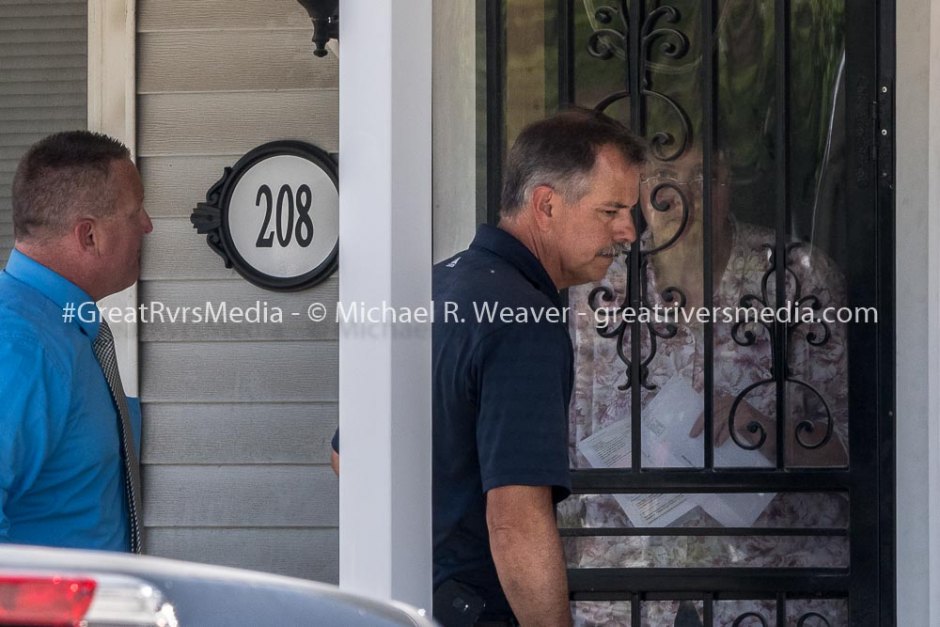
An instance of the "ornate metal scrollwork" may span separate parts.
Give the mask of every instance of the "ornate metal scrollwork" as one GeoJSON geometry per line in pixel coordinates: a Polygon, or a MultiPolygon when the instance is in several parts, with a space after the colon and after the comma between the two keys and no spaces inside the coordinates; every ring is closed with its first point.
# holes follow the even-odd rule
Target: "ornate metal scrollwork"
{"type": "Polygon", "coordinates": [[[617,102],[629,98],[630,94],[628,90],[620,90],[622,91],[613,92],[596,104],[595,109],[599,111],[604,111],[617,102]]]}
{"type": "Polygon", "coordinates": [[[661,39],[660,50],[664,56],[673,60],[680,60],[689,52],[689,38],[677,29],[669,27],[656,27],[663,18],[668,24],[677,24],[682,14],[675,8],[670,6],[662,6],[647,14],[642,27],[641,56],[641,68],[643,68],[643,84],[642,95],[660,101],[672,110],[681,127],[681,133],[678,138],[669,132],[658,130],[649,138],[653,154],[662,161],[673,161],[684,153],[691,142],[692,134],[691,123],[688,116],[675,100],[663,93],[652,88],[650,54],[653,44],[661,39]],[[670,146],[674,146],[673,150],[668,150],[670,146]]]}
{"type": "MultiPolygon", "coordinates": [[[[786,322],[775,321],[768,323],[757,317],[757,322],[739,321],[732,327],[731,338],[742,347],[752,346],[757,340],[756,334],[745,325],[757,324],[767,333],[771,348],[771,359],[770,376],[749,385],[734,398],[728,417],[729,435],[739,447],[749,450],[759,449],[766,440],[766,430],[759,422],[753,421],[746,426],[747,431],[757,436],[757,443],[747,443],[742,440],[735,429],[738,408],[754,390],[767,385],[775,385],[778,377],[782,377],[786,385],[793,385],[806,391],[819,402],[824,411],[826,428],[822,436],[815,442],[809,441],[806,436],[812,434],[817,430],[817,422],[807,418],[800,421],[795,427],[795,436],[798,444],[806,450],[818,449],[829,442],[834,432],[834,420],[828,404],[822,394],[807,382],[795,377],[790,367],[788,355],[784,357],[784,373],[775,372],[776,355],[790,345],[797,329],[805,324],[798,316],[793,316],[786,322]],[[778,338],[774,331],[777,324],[786,324],[785,346],[780,346],[778,338]]],[[[769,280],[777,272],[777,256],[773,245],[765,244],[763,248],[768,251],[769,265],[761,280],[761,295],[745,294],[738,303],[743,308],[760,310],[771,306],[769,280]]],[[[823,306],[816,295],[802,296],[802,285],[798,276],[791,268],[791,254],[802,247],[803,243],[792,243],[785,248],[784,274],[787,283],[793,285],[793,296],[797,309],[807,307],[815,311],[823,306]]],[[[818,319],[815,323],[822,329],[821,334],[811,330],[803,339],[812,346],[821,346],[826,344],[831,336],[828,324],[818,319]]]]}
{"type": "MultiPolygon", "coordinates": [[[[681,12],[673,6],[660,6],[649,12],[641,22],[639,47],[641,96],[661,102],[672,111],[679,124],[680,132],[678,137],[664,130],[653,130],[650,141],[653,154],[661,161],[674,161],[686,151],[692,140],[692,130],[689,118],[678,102],[653,87],[654,66],[650,61],[655,45],[666,60],[681,60],[690,50],[689,38],[675,26],[681,19],[681,12]]],[[[820,437],[810,437],[818,431],[818,420],[802,419],[795,427],[796,440],[805,450],[823,447],[833,436],[834,421],[828,404],[820,392],[808,383],[793,376],[785,360],[784,372],[776,373],[772,366],[768,377],[750,384],[733,400],[728,418],[731,438],[743,449],[761,449],[768,437],[766,427],[755,419],[748,422],[743,429],[752,435],[746,442],[735,428],[738,411],[751,393],[764,386],[776,384],[776,379],[782,376],[787,384],[797,386],[818,400],[824,412],[826,428],[820,437]]],[[[656,211],[677,210],[661,200],[667,191],[680,199],[682,215],[681,225],[668,240],[645,251],[636,243],[626,255],[626,265],[630,272],[626,296],[615,311],[631,306],[629,281],[639,281],[640,306],[650,307],[646,291],[646,277],[650,257],[675,245],[688,227],[691,206],[688,196],[678,183],[665,182],[654,187],[650,192],[649,209],[656,211]],[[639,255],[639,276],[635,276],[631,259],[634,254],[639,255]]],[[[623,52],[624,59],[629,52],[629,10],[627,0],[620,0],[615,6],[602,6],[594,9],[595,31],[588,40],[588,52],[598,59],[609,60],[623,52]]],[[[642,343],[649,349],[641,358],[639,384],[650,391],[656,388],[648,382],[649,367],[658,350],[657,339],[670,339],[679,331],[676,324],[651,322],[641,323],[642,343]]],[[[632,362],[627,349],[630,341],[629,326],[621,317],[598,327],[599,336],[616,340],[618,356],[626,367],[626,381],[619,389],[630,389],[632,382],[632,362]]],[[[776,269],[776,256],[773,247],[768,245],[770,267],[761,279],[761,295],[745,294],[739,304],[747,308],[767,307],[770,303],[768,284],[776,269]]],[[[803,296],[799,277],[789,268],[790,256],[801,244],[791,244],[785,251],[787,281],[795,284],[795,300],[797,307],[819,310],[823,305],[815,295],[803,296]]],[[[595,312],[601,308],[610,309],[616,295],[609,288],[600,287],[589,294],[589,305],[595,312]]],[[[751,346],[758,340],[755,332],[740,322],[732,327],[732,339],[741,346],[751,346]]],[[[825,346],[831,335],[827,324],[818,322],[820,328],[806,333],[803,339],[812,346],[825,346]]],[[[667,287],[660,295],[664,303],[685,306],[685,296],[677,287],[667,287]]],[[[594,107],[602,111],[630,96],[629,88],[609,94],[594,107]]],[[[774,325],[757,321],[770,338],[772,364],[778,351],[783,350],[774,334],[774,325]]],[[[787,345],[802,321],[796,320],[787,324],[787,345]]]]}
{"type": "Polygon", "coordinates": [[[680,225],[672,236],[665,242],[643,252],[646,257],[670,248],[678,242],[688,225],[691,209],[691,203],[689,197],[677,182],[667,181],[658,184],[651,189],[649,207],[660,213],[666,213],[675,209],[671,204],[663,200],[664,192],[668,191],[677,195],[682,212],[680,225]]]}
{"type": "MultiPolygon", "coordinates": [[[[652,67],[650,61],[652,48],[658,41],[660,52],[669,60],[680,60],[690,51],[689,37],[677,29],[660,23],[677,24],[681,17],[679,10],[671,6],[661,6],[646,14],[640,29],[639,62],[642,74],[640,96],[660,102],[672,111],[680,127],[679,137],[665,130],[654,131],[649,139],[653,154],[662,161],[673,161],[683,154],[691,143],[692,129],[688,115],[674,99],[652,87],[652,67]]],[[[604,6],[595,9],[593,16],[597,25],[588,40],[587,49],[590,55],[604,61],[612,59],[622,51],[625,59],[629,51],[629,12],[626,0],[620,0],[618,7],[604,6]],[[619,25],[615,27],[614,23],[619,21],[619,25]]],[[[595,108],[602,112],[616,102],[630,97],[629,87],[609,95],[598,102],[595,108]]]]}
{"type": "MultiPolygon", "coordinates": [[[[679,139],[665,131],[654,132],[650,140],[653,153],[661,161],[675,160],[686,150],[691,140],[691,126],[688,116],[674,100],[652,88],[651,69],[649,59],[652,48],[658,42],[663,55],[674,60],[683,58],[689,52],[689,38],[679,30],[662,24],[677,24],[681,14],[675,7],[661,6],[646,14],[640,29],[641,37],[639,48],[642,75],[640,96],[664,102],[676,114],[681,130],[679,139]]],[[[627,0],[620,0],[616,6],[602,6],[594,9],[593,16],[596,26],[588,41],[587,50],[592,57],[607,61],[621,53],[625,60],[629,49],[630,18],[627,0]]],[[[631,254],[639,254],[641,306],[651,307],[646,293],[645,276],[649,256],[674,246],[688,226],[690,214],[690,202],[684,190],[678,184],[667,182],[655,186],[650,193],[650,209],[663,212],[677,209],[661,200],[667,190],[677,195],[681,203],[682,218],[679,228],[668,240],[649,250],[640,250],[637,244],[626,256],[627,268],[631,267],[631,254]]],[[[648,381],[649,365],[657,354],[657,338],[668,339],[676,335],[678,328],[676,324],[648,322],[643,326],[648,338],[649,353],[642,358],[640,369],[640,384],[647,389],[656,389],[648,381]]],[[[632,362],[626,353],[628,324],[621,318],[617,324],[608,323],[599,327],[597,332],[603,337],[616,339],[618,356],[626,366],[627,381],[619,389],[628,389],[632,382],[632,362]]],[[[589,297],[589,303],[594,312],[603,307],[609,309],[615,298],[612,291],[602,287],[594,290],[589,297]]],[[[614,104],[631,96],[628,88],[610,94],[597,103],[595,110],[604,111],[614,104]]],[[[686,301],[685,295],[676,287],[668,287],[660,294],[664,302],[682,307],[686,301]]],[[[616,312],[630,305],[628,288],[627,295],[616,312]]]]}
{"type": "MultiPolygon", "coordinates": [[[[627,332],[630,327],[622,316],[617,315],[630,302],[628,297],[612,310],[612,317],[616,322],[612,324],[609,317],[596,327],[598,334],[605,338],[613,338],[616,343],[616,349],[618,357],[626,366],[626,381],[617,388],[622,391],[630,389],[632,382],[632,360],[627,354],[627,332]]],[[[588,297],[588,303],[595,315],[597,311],[603,309],[611,311],[610,304],[616,303],[615,292],[606,286],[601,286],[592,290],[588,297]],[[601,305],[599,301],[605,301],[609,305],[601,305]]],[[[656,333],[648,323],[644,328],[648,330],[651,349],[650,354],[642,360],[640,367],[640,384],[650,390],[656,387],[648,384],[647,380],[649,371],[648,366],[656,352],[656,333]]]]}
{"type": "Polygon", "coordinates": [[[807,625],[807,620],[815,618],[822,622],[819,624],[827,627],[831,627],[831,624],[827,618],[816,612],[809,612],[802,615],[798,620],[795,627],[803,627],[807,625]]]}
{"type": "Polygon", "coordinates": [[[594,17],[597,23],[605,26],[601,28],[596,28],[588,40],[587,48],[590,55],[601,60],[608,60],[614,57],[619,50],[627,51],[629,27],[628,13],[626,0],[621,0],[619,11],[613,7],[605,6],[597,8],[594,13],[594,17]],[[609,27],[618,17],[622,27],[622,31],[609,27]]]}
{"type": "Polygon", "coordinates": [[[663,94],[652,90],[644,89],[643,93],[648,96],[653,97],[665,103],[674,111],[681,125],[682,133],[678,140],[671,133],[664,131],[657,131],[649,140],[653,154],[662,161],[673,161],[683,154],[691,142],[691,124],[686,114],[674,100],[663,94]],[[670,152],[666,149],[675,143],[675,149],[670,152]]]}
{"type": "Polygon", "coordinates": [[[769,627],[765,618],[759,612],[748,612],[739,616],[738,616],[732,624],[732,627],[743,627],[746,625],[749,627],[754,623],[745,623],[746,620],[751,619],[756,619],[761,627],[769,627]]]}
{"type": "Polygon", "coordinates": [[[666,56],[673,59],[680,59],[689,51],[689,40],[685,34],[673,28],[654,28],[655,24],[663,17],[670,23],[676,24],[681,17],[678,10],[670,6],[661,6],[649,13],[644,23],[643,45],[645,58],[649,59],[649,49],[658,38],[665,38],[661,45],[661,51],[666,56]]]}
{"type": "Polygon", "coordinates": [[[224,247],[220,233],[221,225],[221,210],[220,205],[222,189],[226,180],[231,176],[232,167],[225,167],[223,177],[216,182],[206,193],[206,201],[197,203],[190,218],[192,224],[199,234],[206,235],[208,246],[223,259],[226,268],[232,268],[233,264],[231,259],[224,247]]]}
{"type": "MultiPolygon", "coordinates": [[[[652,309],[647,290],[646,276],[650,256],[671,247],[679,240],[689,223],[691,207],[689,198],[678,184],[670,182],[664,182],[655,186],[650,192],[650,207],[657,212],[682,211],[678,229],[666,242],[647,250],[642,250],[637,243],[626,254],[626,267],[631,269],[631,255],[639,253],[639,277],[640,305],[648,310],[652,309]],[[665,189],[675,193],[680,203],[676,206],[662,201],[661,197],[665,189]]],[[[631,306],[629,281],[623,300],[612,310],[616,324],[611,324],[609,315],[605,322],[597,327],[598,334],[605,338],[615,338],[618,357],[625,364],[626,381],[617,388],[624,391],[632,386],[632,359],[627,356],[628,332],[630,326],[620,313],[631,306]]],[[[640,323],[647,336],[649,352],[641,358],[639,383],[646,389],[653,390],[657,387],[648,382],[649,366],[658,352],[657,339],[670,339],[678,333],[678,326],[671,322],[658,322],[651,318],[648,322],[640,323]]],[[[611,311],[610,305],[616,301],[615,293],[608,287],[603,286],[593,289],[588,298],[588,304],[594,313],[601,309],[611,311]]],[[[678,287],[667,287],[659,295],[669,306],[684,307],[687,300],[685,295],[678,287]]],[[[643,226],[639,228],[642,235],[643,226]]]]}

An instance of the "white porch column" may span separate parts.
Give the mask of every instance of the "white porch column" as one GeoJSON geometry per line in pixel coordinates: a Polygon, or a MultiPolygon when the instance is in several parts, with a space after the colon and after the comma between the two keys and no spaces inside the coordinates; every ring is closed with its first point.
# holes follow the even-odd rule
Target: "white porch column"
{"type": "MultiPolygon", "coordinates": [[[[431,0],[340,0],[340,254],[340,302],[370,306],[417,307],[430,305],[431,229],[431,0]]],[[[339,377],[339,406],[341,434],[340,525],[340,585],[349,591],[406,602],[431,611],[431,426],[430,325],[340,324],[339,377]]]]}
{"type": "Polygon", "coordinates": [[[896,94],[897,162],[896,166],[897,278],[897,625],[940,625],[940,0],[897,0],[897,90],[896,94]]]}

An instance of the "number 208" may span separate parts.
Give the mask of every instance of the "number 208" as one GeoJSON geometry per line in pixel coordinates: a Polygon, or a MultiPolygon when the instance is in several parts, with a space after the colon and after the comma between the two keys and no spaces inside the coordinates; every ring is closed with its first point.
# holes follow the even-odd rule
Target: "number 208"
{"type": "Polygon", "coordinates": [[[301,247],[308,247],[313,240],[314,226],[309,213],[312,205],[312,192],[306,184],[301,185],[294,194],[290,185],[285,184],[280,187],[275,203],[274,195],[269,185],[262,185],[257,191],[256,206],[260,208],[264,200],[265,214],[255,246],[261,248],[273,247],[275,236],[280,247],[287,247],[294,237],[301,247]],[[274,227],[270,226],[273,211],[274,215],[274,227]],[[287,212],[286,225],[283,218],[287,212]]]}

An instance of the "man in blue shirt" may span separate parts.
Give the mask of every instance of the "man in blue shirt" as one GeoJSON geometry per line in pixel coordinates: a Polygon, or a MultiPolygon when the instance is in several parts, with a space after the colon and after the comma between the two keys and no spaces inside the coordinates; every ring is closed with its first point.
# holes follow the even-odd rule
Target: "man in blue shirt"
{"type": "Polygon", "coordinates": [[[112,393],[116,375],[105,375],[97,341],[101,324],[94,302],[131,286],[138,278],[142,237],[153,229],[143,205],[143,187],[127,148],[117,141],[85,130],[52,135],[32,146],[18,165],[12,192],[15,248],[0,278],[0,411],[0,542],[126,551],[140,546],[133,542],[137,519],[129,511],[133,504],[126,474],[137,474],[137,466],[125,466],[125,456],[136,462],[136,444],[126,439],[125,423],[139,438],[139,407],[125,408],[122,424],[123,389],[112,393]]]}
{"type": "Polygon", "coordinates": [[[445,625],[471,624],[478,620],[489,624],[570,625],[565,562],[554,516],[554,505],[569,494],[567,426],[572,380],[572,351],[560,289],[602,279],[615,256],[637,237],[630,210],[638,202],[640,169],[645,157],[642,144],[625,127],[597,111],[573,110],[533,124],[522,131],[507,159],[498,228],[482,225],[469,249],[434,267],[433,390],[433,505],[435,616],[445,625]]]}

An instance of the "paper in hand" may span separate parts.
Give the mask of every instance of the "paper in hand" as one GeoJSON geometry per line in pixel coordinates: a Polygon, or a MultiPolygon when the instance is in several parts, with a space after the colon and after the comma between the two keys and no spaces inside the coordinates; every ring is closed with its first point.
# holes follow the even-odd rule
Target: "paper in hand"
{"type": "MultiPolygon", "coordinates": [[[[688,437],[691,427],[702,413],[704,404],[703,398],[685,377],[677,376],[668,382],[642,411],[642,432],[641,451],[643,468],[702,468],[704,459],[704,436],[688,437]]],[[[655,527],[668,526],[699,505],[723,526],[746,527],[752,524],[776,494],[770,493],[713,494],[664,494],[614,495],[633,525],[655,527]]],[[[631,444],[630,419],[626,418],[597,431],[577,444],[578,450],[594,468],[629,468],[631,464],[631,444]]],[[[716,465],[723,467],[745,467],[766,466],[767,460],[757,451],[744,450],[730,439],[714,450],[716,465]]]]}

